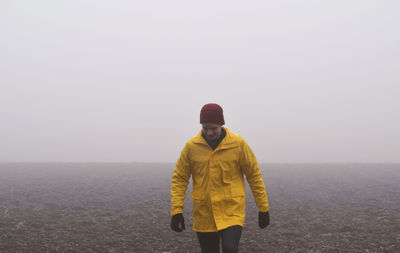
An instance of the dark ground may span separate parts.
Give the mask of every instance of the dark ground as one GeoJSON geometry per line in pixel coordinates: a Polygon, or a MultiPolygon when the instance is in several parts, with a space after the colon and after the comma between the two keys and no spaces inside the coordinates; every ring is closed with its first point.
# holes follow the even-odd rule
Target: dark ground
{"type": "MultiPolygon", "coordinates": [[[[0,164],[0,252],[199,252],[197,237],[191,229],[192,200],[187,197],[184,213],[187,229],[181,233],[172,232],[169,227],[170,186],[173,164],[100,164],[39,163],[33,164],[0,164]]],[[[247,196],[246,221],[240,245],[241,252],[400,252],[400,164],[263,164],[262,169],[270,204],[271,225],[261,231],[257,225],[257,210],[250,191],[247,196]]]]}

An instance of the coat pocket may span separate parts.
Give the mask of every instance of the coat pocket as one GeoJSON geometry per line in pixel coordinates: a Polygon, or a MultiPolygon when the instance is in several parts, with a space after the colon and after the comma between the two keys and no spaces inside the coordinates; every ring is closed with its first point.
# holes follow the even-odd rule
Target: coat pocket
{"type": "Polygon", "coordinates": [[[224,190],[224,193],[225,197],[230,198],[232,197],[245,196],[245,186],[243,177],[238,177],[233,180],[231,179],[228,183],[223,186],[224,190]]]}
{"type": "Polygon", "coordinates": [[[245,196],[238,196],[236,197],[228,198],[224,200],[223,205],[224,205],[224,209],[223,209],[226,216],[229,217],[235,216],[237,217],[244,218],[245,214],[245,196]]]}
{"type": "Polygon", "coordinates": [[[238,161],[233,159],[234,160],[225,161],[222,159],[218,161],[218,164],[220,168],[222,175],[222,181],[225,183],[230,183],[242,174],[240,168],[238,161]]]}
{"type": "Polygon", "coordinates": [[[223,183],[228,184],[230,184],[232,180],[232,174],[230,170],[230,168],[224,167],[222,167],[222,179],[223,183]]]}

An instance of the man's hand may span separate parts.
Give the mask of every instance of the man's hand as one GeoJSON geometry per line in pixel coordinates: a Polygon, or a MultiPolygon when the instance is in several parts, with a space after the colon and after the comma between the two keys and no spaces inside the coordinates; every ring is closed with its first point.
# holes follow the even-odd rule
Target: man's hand
{"type": "Polygon", "coordinates": [[[171,218],[171,229],[175,231],[176,232],[180,232],[184,230],[185,228],[184,218],[182,213],[180,213],[173,215],[171,218]]]}
{"type": "Polygon", "coordinates": [[[258,220],[259,226],[262,229],[268,226],[270,222],[270,218],[268,210],[267,212],[259,212],[258,220]]]}

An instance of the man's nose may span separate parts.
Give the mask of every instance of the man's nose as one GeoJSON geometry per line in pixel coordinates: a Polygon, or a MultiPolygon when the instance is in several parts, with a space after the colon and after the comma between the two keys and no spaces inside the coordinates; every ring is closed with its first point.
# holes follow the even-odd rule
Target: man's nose
{"type": "Polygon", "coordinates": [[[207,130],[207,135],[212,135],[213,133],[213,131],[211,130],[207,130]]]}

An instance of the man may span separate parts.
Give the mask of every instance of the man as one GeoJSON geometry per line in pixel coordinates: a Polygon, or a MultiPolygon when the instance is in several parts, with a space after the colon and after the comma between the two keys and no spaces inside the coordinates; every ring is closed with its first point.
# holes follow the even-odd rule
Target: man
{"type": "Polygon", "coordinates": [[[185,227],[182,211],[188,183],[191,175],[193,182],[193,190],[190,196],[193,200],[193,229],[197,234],[202,253],[219,253],[219,242],[222,238],[222,248],[224,253],[237,252],[245,217],[245,189],[244,174],[249,184],[259,211],[258,222],[261,229],[269,225],[269,209],[267,195],[259,166],[253,153],[242,137],[229,131],[224,125],[223,109],[219,105],[210,103],[203,106],[200,113],[200,121],[203,130],[187,142],[176,164],[171,183],[171,229],[180,233],[185,227]]]}

